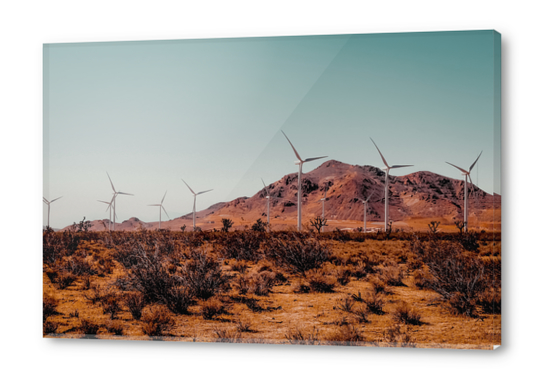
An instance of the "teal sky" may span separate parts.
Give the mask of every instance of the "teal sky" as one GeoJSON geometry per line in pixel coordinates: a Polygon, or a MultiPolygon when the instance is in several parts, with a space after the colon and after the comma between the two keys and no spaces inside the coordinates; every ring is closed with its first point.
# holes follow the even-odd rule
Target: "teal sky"
{"type": "MultiPolygon", "coordinates": [[[[106,170],[118,190],[135,194],[117,198],[117,212],[120,222],[134,215],[145,221],[158,221],[157,209],[146,205],[159,202],[168,189],[164,205],[171,218],[192,212],[192,196],[180,178],[186,180],[195,191],[214,190],[198,198],[198,210],[241,196],[251,196],[262,187],[260,177],[270,183],[296,170],[295,157],[280,130],[285,131],[303,158],[323,155],[350,164],[382,166],[381,160],[369,137],[374,139],[390,164],[414,164],[411,168],[394,170],[394,176],[425,170],[460,179],[460,173],[444,161],[466,168],[484,151],[471,177],[484,191],[500,193],[500,35],[493,31],[348,35],[65,44],[44,44],[44,197],[65,196],[51,205],[51,227],[60,228],[82,219],[101,219],[109,217],[99,200],[110,200],[111,192],[106,170]]],[[[324,161],[304,164],[304,172],[311,171],[324,161]]]]}

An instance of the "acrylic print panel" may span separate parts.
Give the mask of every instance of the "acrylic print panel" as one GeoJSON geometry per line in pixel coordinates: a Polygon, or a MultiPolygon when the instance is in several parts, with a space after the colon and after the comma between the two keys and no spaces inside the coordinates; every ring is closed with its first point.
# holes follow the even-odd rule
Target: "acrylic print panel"
{"type": "Polygon", "coordinates": [[[57,44],[44,45],[43,333],[45,337],[257,343],[493,349],[501,340],[500,115],[500,35],[494,31],[441,32],[57,44]]]}

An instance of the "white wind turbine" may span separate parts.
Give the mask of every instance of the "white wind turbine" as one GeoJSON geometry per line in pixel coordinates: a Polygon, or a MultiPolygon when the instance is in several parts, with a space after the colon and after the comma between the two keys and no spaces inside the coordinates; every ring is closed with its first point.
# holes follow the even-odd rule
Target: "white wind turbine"
{"type": "MultiPolygon", "coordinates": [[[[328,187],[327,184],[325,189],[324,196],[324,197],[319,200],[318,201],[318,202],[322,202],[322,218],[324,221],[325,217],[325,203],[327,200],[327,195],[328,187]]],[[[322,232],[324,232],[324,230],[325,226],[323,224],[322,226],[322,232]]]]}
{"type": "Polygon", "coordinates": [[[282,132],[288,141],[292,148],[295,154],[298,159],[294,164],[299,165],[298,186],[298,218],[297,223],[298,231],[301,231],[302,225],[301,226],[302,216],[302,169],[303,163],[313,161],[319,159],[325,158],[328,156],[324,156],[312,158],[308,158],[303,160],[298,153],[291,142],[283,131],[282,132]]]}
{"type": "Polygon", "coordinates": [[[383,156],[375,142],[374,142],[371,137],[371,140],[377,149],[380,155],[385,166],[384,170],[386,174],[385,179],[385,189],[384,187],[385,195],[385,231],[387,231],[388,227],[389,210],[388,197],[389,174],[389,170],[398,168],[409,167],[414,166],[412,165],[397,165],[389,166],[387,162],[383,156]]]}
{"type": "Polygon", "coordinates": [[[50,201],[49,201],[44,197],[43,196],[43,201],[48,207],[48,217],[47,226],[49,229],[50,225],[49,221],[50,219],[50,204],[55,201],[63,197],[63,196],[56,198],[50,201]]]}
{"type": "Polygon", "coordinates": [[[364,220],[363,222],[364,226],[363,228],[365,234],[366,232],[366,218],[367,208],[367,204],[372,196],[374,194],[375,190],[373,190],[367,199],[363,200],[362,201],[364,208],[364,220]]]}
{"type": "Polygon", "coordinates": [[[102,201],[103,200],[98,200],[96,201],[101,202],[109,205],[108,206],[106,209],[106,211],[109,210],[109,222],[108,226],[109,232],[111,229],[111,218],[112,206],[114,199],[116,196],[117,195],[113,195],[113,197],[110,202],[102,201]]]}
{"type": "Polygon", "coordinates": [[[117,195],[125,195],[134,196],[133,194],[121,192],[116,190],[108,173],[106,172],[112,187],[113,191],[114,191],[114,195],[112,200],[113,204],[113,231],[115,230],[116,218],[116,199],[117,195]]]}
{"type": "Polygon", "coordinates": [[[185,184],[192,193],[194,195],[193,214],[193,229],[195,232],[196,228],[196,198],[198,195],[214,190],[212,189],[203,191],[196,193],[192,190],[190,186],[182,179],[185,184]]]}
{"type": "Polygon", "coordinates": [[[267,232],[270,232],[270,203],[271,199],[276,199],[280,200],[280,198],[273,196],[271,196],[270,192],[267,187],[264,181],[263,182],[263,178],[261,178],[262,183],[263,183],[267,201],[267,232]]]}
{"type": "Polygon", "coordinates": [[[465,233],[468,229],[468,180],[470,180],[472,186],[473,185],[472,180],[470,174],[473,168],[476,164],[480,157],[483,151],[481,151],[481,152],[477,158],[467,171],[455,165],[448,162],[445,162],[452,166],[460,170],[465,177],[464,182],[464,218],[464,225],[465,233]]]}
{"type": "Polygon", "coordinates": [[[163,202],[166,196],[167,192],[165,193],[160,204],[152,204],[148,206],[156,206],[160,207],[159,218],[159,230],[161,227],[161,214],[162,208],[167,215],[169,219],[170,218],[167,212],[163,206],[163,202]]]}

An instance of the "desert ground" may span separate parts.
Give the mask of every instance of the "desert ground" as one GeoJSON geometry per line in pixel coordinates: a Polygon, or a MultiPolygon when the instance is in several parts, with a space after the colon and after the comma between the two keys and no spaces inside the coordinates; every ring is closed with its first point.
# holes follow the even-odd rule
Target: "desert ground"
{"type": "Polygon", "coordinates": [[[154,339],[199,342],[220,342],[420,347],[425,348],[488,349],[501,344],[500,285],[501,246],[499,233],[432,230],[418,233],[400,231],[368,233],[335,230],[323,233],[286,231],[265,232],[257,222],[249,230],[183,232],[160,230],[101,232],[86,231],[82,228],[57,232],[46,230],[43,235],[43,324],[45,337],[117,339],[154,339]]]}

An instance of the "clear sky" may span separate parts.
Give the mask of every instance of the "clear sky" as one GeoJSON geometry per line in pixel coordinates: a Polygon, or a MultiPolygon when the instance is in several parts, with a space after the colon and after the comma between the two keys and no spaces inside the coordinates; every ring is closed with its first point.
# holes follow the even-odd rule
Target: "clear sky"
{"type": "MultiPolygon", "coordinates": [[[[414,164],[411,168],[394,170],[393,176],[424,170],[455,178],[462,178],[458,170],[444,163],[450,162],[467,169],[480,152],[484,151],[471,177],[484,191],[500,193],[500,35],[492,31],[349,35],[61,44],[44,44],[44,195],[47,199],[65,196],[51,205],[51,227],[64,227],[85,217],[90,220],[107,218],[106,206],[96,200],[110,201],[112,192],[106,172],[110,175],[117,190],[132,193],[135,197],[119,196],[116,204],[119,222],[134,216],[147,221],[158,221],[158,209],[147,205],[159,202],[167,189],[164,205],[172,219],[191,212],[193,197],[181,179],[185,180],[195,191],[214,190],[198,197],[198,211],[218,202],[251,195],[262,188],[260,177],[268,184],[296,170],[294,154],[280,130],[286,133],[303,158],[323,155],[350,164],[382,166],[381,158],[368,137],[373,138],[390,164],[414,164]]],[[[325,160],[304,164],[304,172],[311,171],[325,160]]]]}

